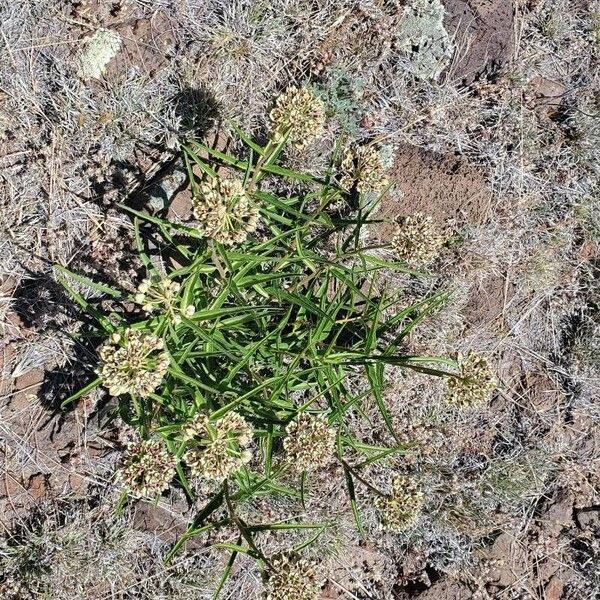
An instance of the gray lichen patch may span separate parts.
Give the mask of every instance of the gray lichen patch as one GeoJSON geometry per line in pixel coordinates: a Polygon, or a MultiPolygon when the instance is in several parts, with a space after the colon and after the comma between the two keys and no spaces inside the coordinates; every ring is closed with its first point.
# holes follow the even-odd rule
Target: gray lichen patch
{"type": "Polygon", "coordinates": [[[92,78],[97,79],[103,75],[109,62],[116,56],[120,49],[122,43],[120,35],[114,31],[106,29],[98,29],[92,36],[85,38],[83,47],[75,59],[76,70],[79,76],[84,79],[92,78]]]}
{"type": "Polygon", "coordinates": [[[438,78],[451,59],[454,49],[452,42],[443,24],[443,19],[445,10],[440,0],[416,0],[413,4],[405,9],[404,17],[401,22],[400,30],[397,40],[398,47],[406,52],[410,58],[409,67],[414,75],[420,79],[427,79],[434,80],[438,78]]]}

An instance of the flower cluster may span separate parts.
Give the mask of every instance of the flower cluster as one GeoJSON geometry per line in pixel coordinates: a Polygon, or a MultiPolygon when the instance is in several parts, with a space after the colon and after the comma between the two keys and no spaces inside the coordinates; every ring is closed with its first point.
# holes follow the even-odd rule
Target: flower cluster
{"type": "Polygon", "coordinates": [[[283,441],[283,446],[289,462],[296,471],[311,471],[328,465],[333,457],[336,438],[335,430],[329,427],[327,420],[322,414],[316,416],[306,413],[302,413],[293,420],[286,428],[286,435],[283,441]]]}
{"type": "Polygon", "coordinates": [[[193,199],[193,213],[198,222],[198,228],[203,235],[211,238],[225,245],[232,245],[244,242],[249,234],[257,229],[259,214],[258,209],[254,206],[241,181],[234,179],[223,179],[215,177],[209,179],[202,183],[197,195],[193,199]]]}
{"type": "Polygon", "coordinates": [[[207,415],[200,413],[188,424],[182,429],[182,438],[191,445],[184,457],[193,474],[212,480],[218,481],[222,480],[251,460],[251,452],[246,448],[252,443],[252,433],[249,425],[245,419],[237,413],[232,411],[216,421],[210,421],[207,415]]]}
{"type": "Polygon", "coordinates": [[[122,482],[129,492],[141,497],[155,497],[166,489],[174,475],[176,466],[174,457],[169,453],[162,442],[157,440],[138,440],[129,444],[121,466],[117,473],[118,480],[122,482]]]}
{"type": "Polygon", "coordinates": [[[301,148],[323,132],[325,118],[323,102],[307,89],[301,89],[291,86],[276,99],[275,105],[270,114],[273,141],[280,143],[287,135],[289,141],[294,147],[301,148]]]}
{"type": "Polygon", "coordinates": [[[110,394],[116,396],[127,393],[142,397],[146,397],[156,390],[168,369],[170,360],[162,339],[135,329],[127,329],[120,333],[114,333],[99,349],[100,364],[97,372],[102,379],[110,394]]]}
{"type": "Polygon", "coordinates": [[[137,289],[135,300],[149,314],[163,310],[168,314],[173,323],[178,324],[181,322],[181,313],[188,317],[193,315],[195,311],[194,305],[189,305],[181,309],[176,306],[176,304],[181,287],[179,283],[167,278],[161,280],[147,279],[143,280],[137,289]]]}
{"type": "Polygon", "coordinates": [[[427,265],[434,261],[439,255],[443,246],[447,243],[449,236],[448,232],[441,230],[435,225],[431,216],[420,213],[416,213],[398,220],[393,239],[391,243],[397,257],[411,267],[419,267],[427,265]]]}
{"type": "Polygon", "coordinates": [[[497,386],[497,382],[488,360],[473,353],[471,353],[465,357],[459,355],[458,360],[460,375],[448,378],[448,388],[447,403],[461,407],[469,407],[478,405],[488,401],[492,393],[497,386]]]}
{"type": "Polygon", "coordinates": [[[401,475],[395,477],[393,481],[391,494],[379,497],[375,499],[375,506],[380,511],[384,527],[393,531],[401,531],[411,526],[417,519],[421,511],[423,503],[423,493],[411,478],[401,475]]]}
{"type": "Polygon", "coordinates": [[[340,176],[339,183],[342,188],[349,190],[355,185],[358,192],[363,193],[382,190],[388,186],[389,182],[385,174],[385,169],[380,159],[378,151],[372,146],[354,146],[346,149],[344,153],[340,167],[340,176]]]}
{"type": "Polygon", "coordinates": [[[278,554],[271,559],[272,571],[265,576],[265,600],[317,600],[321,593],[322,582],[318,580],[315,562],[301,558],[294,554],[278,554]]]}

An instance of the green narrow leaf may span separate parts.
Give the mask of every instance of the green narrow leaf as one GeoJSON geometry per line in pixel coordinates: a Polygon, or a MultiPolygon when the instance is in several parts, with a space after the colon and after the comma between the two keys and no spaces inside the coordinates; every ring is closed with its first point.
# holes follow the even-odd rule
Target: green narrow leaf
{"type": "Polygon", "coordinates": [[[293,530],[314,529],[318,529],[324,526],[323,523],[319,523],[315,524],[311,523],[275,523],[271,524],[264,524],[251,526],[247,526],[246,529],[253,532],[260,531],[282,531],[293,530]]]}
{"type": "MultiPolygon", "coordinates": [[[[195,164],[199,166],[202,171],[209,176],[213,178],[217,178],[218,176],[215,170],[207,163],[199,157],[195,151],[187,146],[184,146],[184,150],[186,154],[195,164]]],[[[190,142],[196,145],[200,149],[208,153],[212,153],[212,149],[204,145],[197,142],[190,142]]]]}
{"type": "Polygon", "coordinates": [[[140,225],[140,218],[135,215],[133,220],[134,230],[134,240],[136,244],[136,248],[139,255],[144,265],[149,273],[155,273],[156,270],[150,258],[145,251],[145,247],[141,238],[140,225]]]}
{"type": "Polygon", "coordinates": [[[272,465],[273,446],[274,438],[274,427],[273,423],[269,423],[267,427],[267,434],[265,438],[264,445],[265,467],[265,473],[266,477],[271,477],[272,465]]]}
{"type": "Polygon", "coordinates": [[[371,464],[377,463],[384,459],[393,454],[408,454],[407,450],[404,448],[400,449],[396,448],[392,448],[381,452],[355,465],[355,469],[360,469],[365,467],[371,464]]]}
{"type": "Polygon", "coordinates": [[[294,552],[300,552],[306,548],[314,544],[316,540],[332,525],[326,524],[314,535],[304,542],[294,546],[294,552]]]}
{"type": "Polygon", "coordinates": [[[230,556],[229,560],[225,568],[222,576],[213,594],[213,600],[218,600],[220,594],[231,572],[232,568],[239,553],[237,547],[241,547],[240,545],[242,540],[241,535],[236,545],[235,544],[236,548],[232,552],[230,556]]]}
{"type": "Polygon", "coordinates": [[[235,121],[231,120],[229,124],[236,133],[245,144],[260,156],[264,155],[264,149],[259,145],[252,141],[248,135],[239,127],[235,121]]]}
{"type": "Polygon", "coordinates": [[[236,552],[245,554],[253,558],[258,558],[257,554],[251,550],[240,545],[236,544],[229,543],[223,542],[225,543],[219,543],[215,544],[215,548],[224,549],[230,550],[236,552]]]}
{"type": "Polygon", "coordinates": [[[115,507],[115,514],[120,517],[123,515],[123,508],[126,502],[128,497],[128,493],[127,491],[123,491],[120,495],[115,507]]]}
{"type": "Polygon", "coordinates": [[[164,560],[165,563],[168,564],[185,543],[190,538],[197,534],[215,527],[221,526],[229,522],[227,519],[201,526],[202,523],[216,510],[223,504],[224,498],[224,493],[222,488],[204,507],[197,515],[187,529],[174,544],[164,560]]]}
{"type": "Polygon", "coordinates": [[[122,293],[118,290],[113,288],[105,284],[98,283],[86,276],[80,275],[60,265],[56,264],[55,263],[54,268],[60,271],[64,274],[82,284],[98,291],[116,298],[122,298],[122,293]]]}
{"type": "Polygon", "coordinates": [[[305,173],[303,173],[273,164],[267,164],[262,167],[262,170],[270,173],[291,179],[301,181],[309,182],[324,183],[312,175],[305,173]]]}
{"type": "MultiPolygon", "coordinates": [[[[192,491],[187,480],[184,470],[180,461],[178,461],[176,465],[176,470],[181,484],[189,500],[192,502],[195,500],[195,496],[192,491]]],[[[165,440],[167,447],[172,454],[176,456],[178,455],[178,452],[173,441],[169,440],[165,440]]]]}
{"type": "Polygon", "coordinates": [[[306,471],[303,470],[301,474],[300,483],[300,501],[302,506],[306,511],[305,498],[306,476],[306,471]]]}
{"type": "MultiPolygon", "coordinates": [[[[235,158],[208,146],[197,142],[191,142],[196,146],[208,154],[228,165],[244,171],[247,169],[247,162],[235,158]]],[[[209,166],[206,162],[199,158],[193,150],[186,148],[189,153],[190,158],[208,175],[214,178],[218,177],[216,171],[209,166]]]]}
{"type": "Polygon", "coordinates": [[[124,204],[120,203],[116,205],[123,210],[131,214],[136,216],[140,219],[156,225],[159,227],[170,243],[181,251],[182,246],[176,244],[168,232],[169,229],[180,232],[186,235],[186,236],[198,239],[204,239],[204,237],[200,231],[194,228],[174,223],[142,212],[132,208],[124,204]]]}
{"type": "Polygon", "coordinates": [[[97,387],[102,383],[102,379],[99,377],[94,380],[85,386],[77,392],[69,397],[61,403],[61,408],[65,408],[69,403],[73,402],[78,399],[87,394],[91,391],[97,387]]]}
{"type": "Polygon", "coordinates": [[[364,528],[362,524],[362,521],[360,516],[356,499],[354,483],[352,476],[348,468],[344,465],[343,465],[346,482],[353,514],[360,536],[364,539],[366,539],[364,528]]]}
{"type": "Polygon", "coordinates": [[[398,438],[393,426],[390,414],[386,406],[381,390],[383,386],[383,374],[381,369],[381,365],[365,364],[365,371],[378,409],[383,419],[390,434],[398,441],[398,438]]]}
{"type": "Polygon", "coordinates": [[[185,165],[192,194],[193,198],[197,195],[198,185],[196,181],[196,177],[193,171],[192,166],[189,159],[188,152],[184,151],[183,156],[185,165]]]}
{"type": "Polygon", "coordinates": [[[105,332],[112,333],[115,329],[108,319],[93,307],[91,305],[83,296],[77,292],[65,281],[61,278],[57,278],[59,283],[63,286],[70,296],[90,315],[101,325],[105,332]]]}

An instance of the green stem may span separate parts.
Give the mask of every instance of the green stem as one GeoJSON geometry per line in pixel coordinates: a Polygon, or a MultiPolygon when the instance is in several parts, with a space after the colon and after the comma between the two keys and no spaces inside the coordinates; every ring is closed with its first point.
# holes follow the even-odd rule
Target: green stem
{"type": "Polygon", "coordinates": [[[242,537],[245,539],[249,547],[259,559],[263,561],[271,570],[273,570],[273,566],[269,559],[262,553],[255,543],[251,533],[246,524],[237,514],[229,493],[229,485],[227,479],[224,484],[224,496],[230,515],[230,519],[238,528],[242,537]]]}
{"type": "Polygon", "coordinates": [[[338,459],[345,468],[359,481],[364,485],[372,492],[377,495],[382,497],[386,497],[386,495],[376,488],[357,473],[356,469],[347,463],[345,460],[338,456],[338,459]]]}

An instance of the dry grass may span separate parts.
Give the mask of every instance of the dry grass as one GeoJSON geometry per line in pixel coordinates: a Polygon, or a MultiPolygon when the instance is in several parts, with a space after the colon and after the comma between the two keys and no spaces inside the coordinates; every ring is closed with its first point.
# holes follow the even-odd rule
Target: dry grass
{"type": "Polygon", "coordinates": [[[175,564],[167,568],[161,560],[168,546],[150,533],[144,533],[132,527],[131,517],[115,517],[113,505],[102,503],[98,506],[90,506],[84,503],[55,503],[48,501],[8,538],[0,550],[0,561],[5,579],[0,585],[4,598],[78,599],[84,597],[98,600],[111,598],[196,599],[210,598],[209,589],[217,575],[215,558],[201,553],[180,556],[175,564]]]}
{"type": "MultiPolygon", "coordinates": [[[[347,558],[347,546],[358,543],[348,518],[314,550],[328,558],[332,583],[343,597],[387,597],[395,580],[416,581],[430,569],[459,576],[484,598],[541,597],[537,567],[551,556],[572,578],[563,595],[572,600],[586,599],[584,584],[598,582],[581,564],[598,549],[573,552],[578,533],[570,524],[549,533],[537,521],[540,512],[561,489],[579,490],[590,506],[595,503],[593,473],[598,467],[596,392],[600,383],[597,262],[600,222],[597,203],[600,159],[598,3],[587,11],[576,2],[543,0],[518,17],[513,59],[497,73],[466,87],[450,75],[436,80],[417,80],[406,66],[410,59],[396,42],[404,7],[376,1],[364,3],[287,1],[115,2],[114,15],[100,3],[0,1],[0,48],[6,60],[0,75],[0,275],[0,326],[14,338],[12,357],[2,364],[4,378],[72,362],[74,318],[51,286],[53,262],[95,272],[107,262],[90,263],[91,250],[110,255],[115,239],[125,240],[112,274],[127,284],[136,268],[127,269],[127,221],[106,206],[126,194],[138,175],[170,161],[182,135],[202,127],[211,107],[203,104],[190,113],[189,90],[207,86],[223,117],[233,117],[258,135],[265,131],[263,116],[276,92],[291,81],[311,81],[328,104],[330,115],[325,147],[344,131],[359,139],[378,139],[392,149],[403,143],[446,154],[459,152],[482,170],[494,194],[488,212],[480,223],[459,223],[460,241],[437,262],[435,277],[419,282],[399,280],[410,299],[438,286],[452,291],[450,298],[411,338],[414,350],[441,354],[474,350],[494,360],[503,387],[491,406],[478,411],[448,411],[441,402],[442,391],[393,372],[386,394],[399,429],[417,449],[401,466],[417,475],[427,494],[423,516],[411,531],[398,535],[378,531],[366,497],[363,501],[370,544],[377,557],[366,572],[347,558]],[[508,530],[526,547],[535,536],[551,540],[524,569],[521,579],[503,588],[486,588],[481,547],[508,530]],[[121,31],[126,48],[101,81],[81,81],[72,68],[81,40],[100,25],[121,31]],[[472,298],[487,295],[501,281],[498,315],[475,319],[472,298]],[[122,23],[139,19],[159,27],[165,33],[139,41],[122,23]],[[20,315],[36,315],[26,328],[14,322],[15,306],[20,315]]],[[[160,561],[168,546],[109,514],[111,509],[57,504],[49,515],[10,534],[1,559],[11,578],[22,579],[40,598],[111,598],[125,589],[131,598],[205,597],[219,558],[190,553],[167,578],[160,561]],[[194,592],[178,577],[187,560],[199,573],[194,592]],[[95,575],[94,566],[100,565],[97,593],[76,587],[95,575]]],[[[315,504],[302,509],[305,518],[318,520],[343,494],[329,481],[318,481],[315,504]]],[[[224,598],[258,595],[258,576],[245,562],[224,591],[224,598]]],[[[290,157],[292,164],[322,170],[323,146],[290,157]]],[[[381,424],[373,407],[365,407],[373,425],[361,431],[365,440],[378,440],[381,424]]],[[[275,520],[301,510],[282,501],[269,506],[275,520]]],[[[457,38],[455,57],[465,50],[457,38]]],[[[6,445],[16,440],[3,432],[6,445]]]]}

